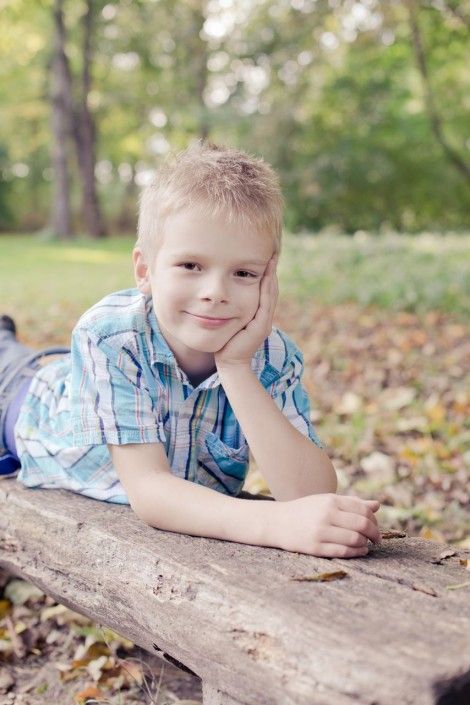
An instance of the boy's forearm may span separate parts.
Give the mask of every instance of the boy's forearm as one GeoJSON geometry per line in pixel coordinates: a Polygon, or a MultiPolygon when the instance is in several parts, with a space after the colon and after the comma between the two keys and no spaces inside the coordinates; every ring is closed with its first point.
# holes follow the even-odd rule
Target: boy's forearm
{"type": "Polygon", "coordinates": [[[273,546],[276,510],[275,502],[258,502],[248,499],[240,499],[228,496],[211,489],[177,477],[169,473],[158,472],[141,487],[136,486],[131,504],[137,515],[146,523],[160,529],[193,535],[209,537],[256,545],[273,546]]]}
{"type": "Polygon", "coordinates": [[[283,414],[250,368],[233,366],[218,370],[221,381],[236,417],[240,424],[261,473],[266,480],[273,495],[278,500],[289,500],[312,494],[336,492],[337,483],[335,470],[326,453],[296,429],[283,414]]]}

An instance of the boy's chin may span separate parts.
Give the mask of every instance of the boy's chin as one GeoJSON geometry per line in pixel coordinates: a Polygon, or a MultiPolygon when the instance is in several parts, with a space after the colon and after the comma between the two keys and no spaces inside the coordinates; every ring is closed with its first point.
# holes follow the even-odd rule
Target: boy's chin
{"type": "Polygon", "coordinates": [[[188,346],[194,350],[203,353],[213,354],[221,350],[233,336],[232,335],[226,336],[215,336],[214,339],[210,340],[193,336],[189,339],[185,341],[188,346]]]}
{"type": "Polygon", "coordinates": [[[193,341],[190,346],[192,349],[202,353],[213,354],[217,352],[223,348],[227,341],[223,342],[222,344],[218,343],[209,343],[204,344],[202,343],[198,344],[193,341]]]}

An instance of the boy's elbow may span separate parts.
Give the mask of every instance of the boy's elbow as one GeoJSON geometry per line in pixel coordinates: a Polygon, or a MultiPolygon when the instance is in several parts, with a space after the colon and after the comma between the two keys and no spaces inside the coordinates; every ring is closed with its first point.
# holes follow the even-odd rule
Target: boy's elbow
{"type": "Polygon", "coordinates": [[[316,480],[317,486],[314,493],[317,494],[330,494],[328,493],[336,494],[338,487],[338,481],[336,472],[333,464],[329,457],[328,457],[325,452],[320,467],[317,466],[318,470],[316,474],[316,480]]]}
{"type": "Polygon", "coordinates": [[[332,462],[330,460],[329,462],[330,466],[330,470],[329,481],[331,484],[331,489],[328,491],[331,493],[336,493],[338,488],[338,481],[336,472],[332,462]]]}
{"type": "Polygon", "coordinates": [[[138,518],[146,523],[148,523],[144,517],[144,512],[142,512],[140,503],[134,498],[130,499],[129,497],[129,503],[131,508],[133,512],[138,518]]]}
{"type": "Polygon", "coordinates": [[[151,510],[152,503],[149,502],[148,499],[138,494],[134,493],[132,497],[129,497],[130,506],[136,516],[144,523],[149,526],[156,527],[157,523],[155,520],[155,507],[151,510]]]}
{"type": "Polygon", "coordinates": [[[322,493],[331,493],[336,494],[338,487],[338,481],[336,471],[332,462],[326,453],[323,451],[324,454],[322,466],[323,484],[325,489],[322,489],[322,493]]]}

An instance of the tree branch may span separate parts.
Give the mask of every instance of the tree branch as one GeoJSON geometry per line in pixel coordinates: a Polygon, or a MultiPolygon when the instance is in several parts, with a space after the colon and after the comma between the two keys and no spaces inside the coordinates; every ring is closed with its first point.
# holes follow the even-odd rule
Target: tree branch
{"type": "Polygon", "coordinates": [[[463,176],[470,180],[470,165],[467,164],[460,155],[448,142],[444,134],[442,120],[438,112],[435,101],[430,80],[428,66],[417,17],[417,13],[414,0],[404,0],[408,10],[408,14],[412,43],[418,68],[422,78],[426,108],[430,122],[432,131],[445,153],[449,160],[463,176]]]}

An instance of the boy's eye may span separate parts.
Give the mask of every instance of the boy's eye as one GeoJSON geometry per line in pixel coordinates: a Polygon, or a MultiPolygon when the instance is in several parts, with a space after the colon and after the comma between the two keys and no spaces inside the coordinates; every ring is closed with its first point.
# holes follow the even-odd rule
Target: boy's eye
{"type": "Polygon", "coordinates": [[[199,266],[195,263],[191,262],[184,262],[186,263],[182,263],[178,266],[180,266],[188,270],[189,271],[193,271],[193,268],[199,266]]]}
{"type": "Polygon", "coordinates": [[[243,270],[239,270],[236,274],[241,275],[241,278],[256,278],[257,275],[247,271],[243,270]]]}

